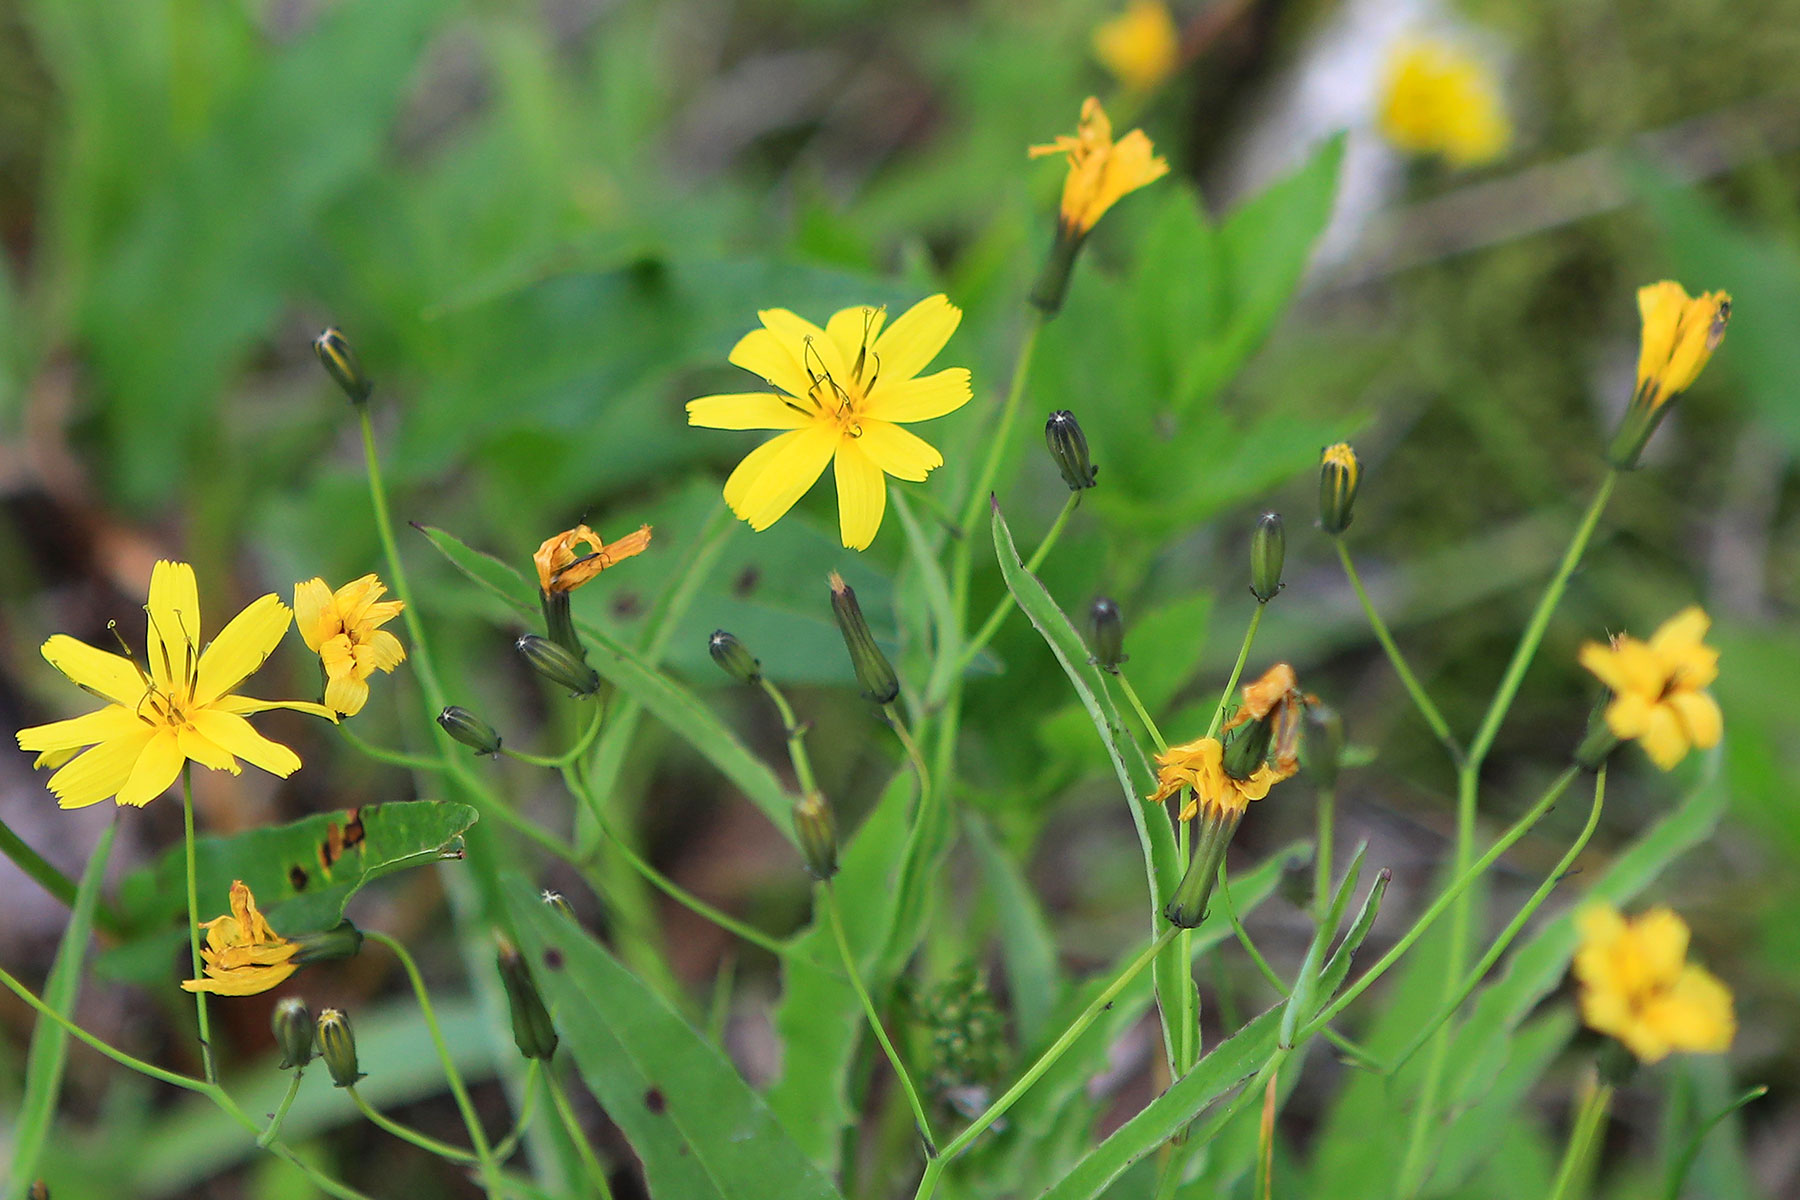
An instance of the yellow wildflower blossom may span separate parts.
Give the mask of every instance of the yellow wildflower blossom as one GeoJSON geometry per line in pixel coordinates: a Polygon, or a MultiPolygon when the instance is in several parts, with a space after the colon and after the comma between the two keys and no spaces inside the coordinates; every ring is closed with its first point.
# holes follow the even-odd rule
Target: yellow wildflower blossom
{"type": "Polygon", "coordinates": [[[652,527],[646,523],[636,531],[607,544],[584,523],[542,542],[533,557],[542,591],[546,593],[571,591],[583,585],[608,568],[647,549],[652,537],[652,527]],[[578,555],[575,548],[584,544],[590,549],[586,555],[578,555]]]}
{"type": "Polygon", "coordinates": [[[1101,63],[1127,89],[1140,92],[1152,90],[1166,80],[1179,65],[1180,35],[1169,8],[1158,0],[1135,0],[1124,12],[1097,27],[1093,36],[1094,51],[1101,63]]]}
{"type": "Polygon", "coordinates": [[[230,888],[231,913],[200,923],[207,936],[202,952],[204,979],[182,981],[182,988],[189,991],[239,996],[261,993],[275,987],[294,973],[298,966],[292,960],[300,945],[277,934],[257,907],[252,891],[239,879],[230,888]]]}
{"type": "Polygon", "coordinates": [[[1206,737],[1172,747],[1155,759],[1158,765],[1158,789],[1147,798],[1150,802],[1161,803],[1185,789],[1192,789],[1193,793],[1179,815],[1180,820],[1190,820],[1203,811],[1210,817],[1237,817],[1246,810],[1249,802],[1264,798],[1274,784],[1289,778],[1294,772],[1263,764],[1244,780],[1233,779],[1223,768],[1223,745],[1217,738],[1206,737]]]}
{"type": "Polygon", "coordinates": [[[333,591],[318,577],[296,585],[294,598],[296,622],[307,647],[319,655],[327,677],[325,705],[341,715],[355,715],[365,706],[369,692],[367,680],[376,669],[390,674],[405,658],[405,650],[394,634],[378,628],[404,611],[402,601],[379,601],[387,589],[372,572],[333,591]]]}
{"type": "Polygon", "coordinates": [[[927,297],[884,328],[885,308],[849,307],[833,315],[823,329],[782,308],[759,312],[763,327],[746,334],[732,350],[728,361],[765,379],[774,390],[708,396],[688,402],[689,425],[735,430],[766,429],[786,431],[753,450],[728,477],[723,496],[734,513],[760,532],[774,523],[817,481],[827,465],[834,463],[842,543],[859,551],[872,543],[885,514],[886,476],[919,482],[944,461],[936,449],[900,425],[940,417],[961,408],[971,397],[969,370],[951,367],[922,377],[919,372],[940,352],[960,323],[961,311],[942,294],[927,297]]]}
{"type": "Polygon", "coordinates": [[[66,635],[53,636],[41,647],[44,658],[80,687],[110,702],[105,708],[80,717],[21,730],[16,736],[20,748],[40,752],[35,766],[60,767],[47,784],[63,808],[84,807],[114,796],[119,805],[144,806],[168,789],[187,761],[237,774],[239,758],[283,778],[302,765],[293,751],[256,733],[244,716],[273,708],[288,708],[336,719],[330,709],[303,701],[264,701],[230,693],[261,664],[289,627],[291,611],[272,593],[252,602],[208,644],[203,640],[195,574],[187,563],[159,561],[154,566],[148,596],[147,670],[129,658],[95,648],[66,635]]]}
{"type": "Polygon", "coordinates": [[[1656,409],[1689,387],[1723,339],[1731,308],[1730,296],[1721,290],[1690,298],[1680,283],[1665,280],[1639,289],[1637,295],[1642,324],[1642,336],[1634,403],[1656,409]]]}
{"type": "Polygon", "coordinates": [[[1391,53],[1383,79],[1377,121],[1382,134],[1398,148],[1415,154],[1440,156],[1453,167],[1468,167],[1492,161],[1505,152],[1512,138],[1512,130],[1496,76],[1484,62],[1457,45],[1436,38],[1411,38],[1398,43],[1391,53]]]}
{"type": "Polygon", "coordinates": [[[1053,143],[1028,148],[1032,158],[1061,153],[1067,156],[1069,171],[1062,193],[1059,221],[1062,236],[1067,240],[1087,235],[1106,211],[1123,196],[1168,174],[1167,160],[1154,155],[1154,146],[1142,130],[1133,130],[1115,143],[1111,124],[1098,99],[1090,96],[1083,104],[1076,134],[1058,136],[1053,143]]]}
{"type": "Polygon", "coordinates": [[[1615,636],[1608,645],[1590,642],[1582,646],[1578,660],[1615,693],[1603,716],[1614,735],[1622,739],[1637,739],[1656,765],[1666,771],[1678,764],[1692,748],[1707,749],[1717,744],[1722,735],[1722,716],[1716,701],[1704,690],[1717,676],[1718,651],[1702,642],[1711,622],[1702,609],[1692,605],[1664,623],[1647,643],[1626,635],[1615,636]]]}
{"type": "Polygon", "coordinates": [[[1729,1049],[1736,1029],[1731,992],[1707,970],[1686,962],[1690,930],[1680,917],[1663,907],[1629,920],[1609,905],[1599,904],[1582,911],[1578,922],[1582,940],[1573,960],[1573,971],[1580,984],[1580,1005],[1584,1020],[1592,1028],[1617,1039],[1642,1061],[1653,1064],[1674,1051],[1717,1053],[1729,1049]]]}

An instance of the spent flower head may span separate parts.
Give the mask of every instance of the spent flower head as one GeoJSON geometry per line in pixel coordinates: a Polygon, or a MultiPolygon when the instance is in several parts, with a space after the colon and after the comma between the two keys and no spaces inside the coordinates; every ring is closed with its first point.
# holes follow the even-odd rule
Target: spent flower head
{"type": "Polygon", "coordinates": [[[405,649],[391,632],[378,628],[403,612],[404,604],[398,600],[380,601],[387,588],[372,572],[334,591],[318,576],[295,586],[294,607],[296,624],[307,647],[319,655],[326,674],[325,705],[342,715],[356,715],[365,705],[369,696],[368,678],[377,670],[390,674],[405,658],[405,649]]]}
{"type": "Polygon", "coordinates": [[[119,805],[143,806],[169,789],[187,761],[237,774],[239,758],[283,778],[302,765],[295,752],[256,733],[244,716],[273,708],[289,708],[336,720],[333,710],[305,701],[267,701],[233,694],[233,690],[263,663],[290,625],[291,611],[273,593],[260,597],[230,621],[210,643],[203,640],[196,579],[190,564],[160,560],[153,569],[148,598],[147,668],[128,657],[97,649],[66,635],[53,636],[42,645],[43,656],[74,683],[110,704],[84,716],[20,730],[16,736],[21,749],[40,752],[34,766],[59,768],[48,783],[62,808],[84,807],[114,796],[119,805]]]}
{"type": "Polygon", "coordinates": [[[1591,1028],[1617,1039],[1641,1061],[1652,1064],[1674,1051],[1716,1053],[1728,1050],[1736,1030],[1732,996],[1724,984],[1703,968],[1686,961],[1690,931],[1682,918],[1666,908],[1653,909],[1637,917],[1626,918],[1608,904],[1598,904],[1583,910],[1578,919],[1581,943],[1573,959],[1573,971],[1580,984],[1580,1005],[1584,1020],[1591,1028]]]}
{"type": "Polygon", "coordinates": [[[1709,749],[1722,737],[1722,716],[1716,700],[1704,689],[1717,677],[1718,651],[1703,642],[1711,620],[1701,608],[1692,605],[1662,624],[1647,642],[1621,633],[1605,644],[1590,641],[1581,648],[1578,661],[1611,689],[1614,694],[1603,715],[1607,725],[1617,738],[1638,740],[1653,762],[1664,771],[1672,769],[1694,748],[1709,749]]]}
{"type": "Polygon", "coordinates": [[[204,965],[202,979],[183,981],[181,986],[187,991],[236,996],[256,994],[272,989],[292,975],[299,965],[293,960],[301,945],[276,933],[258,908],[251,890],[239,879],[230,886],[230,913],[200,924],[207,937],[201,953],[204,965]]]}
{"type": "Polygon", "coordinates": [[[1512,129],[1496,74],[1483,60],[1455,43],[1438,38],[1412,37],[1399,42],[1391,51],[1381,86],[1377,124],[1384,137],[1398,148],[1414,154],[1439,156],[1452,167],[1474,166],[1494,160],[1504,153],[1512,140],[1512,129]]]}
{"type": "Polygon", "coordinates": [[[635,531],[608,544],[584,523],[545,540],[533,556],[541,591],[546,593],[571,591],[585,584],[608,568],[647,549],[652,537],[652,526],[645,524],[635,531]],[[577,553],[577,548],[585,545],[589,550],[584,554],[577,553]]]}

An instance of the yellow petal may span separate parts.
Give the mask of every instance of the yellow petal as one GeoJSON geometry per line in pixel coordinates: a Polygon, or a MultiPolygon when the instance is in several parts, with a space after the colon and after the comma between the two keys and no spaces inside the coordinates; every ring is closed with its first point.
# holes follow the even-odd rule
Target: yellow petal
{"type": "MultiPolygon", "coordinates": [[[[878,338],[885,319],[885,308],[864,305],[843,309],[834,314],[827,323],[825,329],[826,334],[838,348],[840,356],[855,377],[857,361],[866,349],[872,349],[878,338]]],[[[874,363],[866,363],[862,372],[865,378],[876,370],[874,363]]],[[[884,363],[881,368],[885,372],[886,368],[884,363]]]]}
{"type": "Polygon", "coordinates": [[[366,704],[369,694],[369,689],[365,676],[351,673],[329,678],[325,693],[325,705],[344,716],[353,716],[359,713],[366,704]]]}
{"type": "Polygon", "coordinates": [[[726,482],[723,496],[734,513],[760,531],[783,516],[822,474],[841,438],[831,425],[814,424],[806,428],[783,434],[755,449],[736,468],[726,482]]]}
{"type": "Polygon", "coordinates": [[[810,389],[810,382],[797,355],[800,347],[790,347],[770,329],[760,328],[750,332],[740,339],[728,356],[729,362],[758,376],[777,388],[795,397],[806,397],[810,389]]]}
{"type": "Polygon", "coordinates": [[[866,416],[886,421],[908,423],[936,418],[957,410],[971,399],[970,373],[967,368],[951,368],[925,376],[899,381],[895,383],[880,382],[868,397],[862,410],[866,416]]]}
{"type": "MultiPolygon", "coordinates": [[[[823,374],[828,374],[841,383],[849,379],[849,364],[840,353],[835,342],[818,326],[786,309],[768,309],[757,313],[763,323],[781,342],[800,365],[808,379],[823,374]]],[[[797,394],[805,396],[806,388],[797,394]]]]}
{"type": "Polygon", "coordinates": [[[295,585],[293,619],[306,646],[316,654],[321,643],[338,632],[332,593],[322,578],[317,577],[295,585]]]}
{"type": "Polygon", "coordinates": [[[883,472],[862,449],[859,439],[847,439],[838,449],[835,460],[835,472],[842,543],[845,547],[861,551],[872,543],[884,515],[886,486],[883,472]]]}
{"type": "Polygon", "coordinates": [[[1614,735],[1622,739],[1636,739],[1648,728],[1653,704],[1637,693],[1621,693],[1606,708],[1604,715],[1607,725],[1614,735]]]}
{"type": "Polygon", "coordinates": [[[212,975],[207,979],[182,981],[181,988],[191,992],[206,992],[219,995],[238,996],[257,994],[270,990],[290,977],[298,969],[292,962],[285,962],[274,966],[248,968],[212,975]]]}
{"type": "Polygon", "coordinates": [[[48,786],[62,808],[69,809],[85,807],[113,796],[124,786],[141,754],[152,738],[154,731],[148,726],[142,726],[140,732],[101,743],[71,760],[49,779],[48,786]]]}
{"type": "Polygon", "coordinates": [[[122,806],[141,807],[164,794],[175,781],[185,760],[180,750],[177,733],[167,725],[156,728],[136,760],[128,777],[118,791],[117,803],[122,806]]]}
{"type": "Polygon", "coordinates": [[[82,716],[21,730],[15,735],[22,750],[54,752],[87,746],[121,737],[127,737],[141,731],[147,734],[150,727],[129,708],[116,704],[82,716]]]}
{"type": "Polygon", "coordinates": [[[1702,692],[1676,691],[1664,701],[1676,713],[1685,729],[1688,740],[1697,748],[1709,749],[1718,744],[1722,736],[1722,716],[1719,706],[1710,694],[1702,692]]]}
{"type": "Polygon", "coordinates": [[[216,707],[193,713],[192,723],[200,734],[226,751],[272,774],[285,778],[300,767],[302,761],[292,750],[257,733],[243,717],[216,707]]]}
{"type": "Polygon", "coordinates": [[[176,729],[177,747],[183,757],[207,768],[239,774],[241,770],[232,755],[203,735],[192,724],[176,729]]]}
{"type": "Polygon", "coordinates": [[[271,592],[254,601],[233,619],[206,649],[200,659],[194,692],[194,704],[204,706],[231,690],[259,667],[285,634],[292,616],[291,610],[271,592]]]}
{"type": "Polygon", "coordinates": [[[123,656],[96,648],[67,635],[58,634],[49,638],[40,649],[44,658],[77,685],[128,707],[134,706],[144,695],[148,685],[136,665],[123,656]]]}
{"type": "Polygon", "coordinates": [[[379,670],[390,674],[405,658],[404,647],[394,635],[385,631],[376,631],[356,649],[356,662],[366,677],[369,670],[379,670]]]}
{"type": "Polygon", "coordinates": [[[942,350],[959,325],[962,312],[941,293],[923,299],[898,318],[881,334],[874,348],[879,359],[880,379],[891,384],[912,379],[942,350]]]}
{"type": "Polygon", "coordinates": [[[873,463],[888,474],[910,481],[923,481],[931,469],[942,465],[943,459],[936,449],[922,439],[898,426],[885,421],[869,419],[861,422],[862,436],[855,441],[873,463]]]}
{"type": "Polygon", "coordinates": [[[809,423],[813,418],[790,401],[773,392],[756,392],[712,395],[689,401],[686,407],[689,425],[731,430],[796,429],[809,423]]]}
{"type": "Polygon", "coordinates": [[[1646,711],[1644,727],[1637,740],[1656,766],[1665,771],[1672,770],[1688,753],[1690,746],[1685,730],[1673,710],[1665,704],[1654,704],[1646,711]]]}
{"type": "Polygon", "coordinates": [[[195,573],[188,563],[160,560],[154,566],[147,602],[149,670],[161,690],[172,693],[178,680],[184,688],[192,665],[190,660],[201,637],[200,614],[195,573]]]}
{"type": "Polygon", "coordinates": [[[336,722],[336,713],[320,704],[308,701],[264,700],[238,695],[226,695],[208,707],[214,710],[241,715],[245,715],[277,709],[286,709],[308,713],[336,722]]]}

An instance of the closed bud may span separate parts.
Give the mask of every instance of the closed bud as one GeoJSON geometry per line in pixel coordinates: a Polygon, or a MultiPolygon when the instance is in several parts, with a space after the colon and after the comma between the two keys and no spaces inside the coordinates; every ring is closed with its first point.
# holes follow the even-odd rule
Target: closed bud
{"type": "Polygon", "coordinates": [[[320,333],[313,343],[316,354],[326,370],[355,406],[365,405],[372,392],[372,383],[364,371],[353,349],[339,330],[330,326],[320,333]]]}
{"type": "Polygon", "coordinates": [[[499,937],[497,963],[507,998],[515,1043],[525,1058],[548,1060],[553,1054],[559,1042],[551,1018],[531,977],[523,956],[509,940],[499,937]]]}
{"type": "Polygon", "coordinates": [[[1301,758],[1303,768],[1319,789],[1329,791],[1335,787],[1342,766],[1345,749],[1345,738],[1342,718],[1335,709],[1323,704],[1316,704],[1307,708],[1306,719],[1309,730],[1301,745],[1301,758]]]}
{"type": "Polygon", "coordinates": [[[754,684],[761,680],[760,661],[752,656],[738,638],[726,630],[720,629],[710,635],[708,647],[712,659],[721,669],[741,683],[754,684]]]}
{"type": "Polygon", "coordinates": [[[286,997],[277,1004],[272,1015],[271,1024],[275,1040],[282,1053],[279,1068],[300,1070],[313,1058],[314,1034],[314,1018],[306,1002],[298,997],[286,997]]]}
{"type": "Polygon", "coordinates": [[[317,1050],[329,1070],[335,1086],[345,1088],[353,1086],[363,1075],[359,1072],[355,1038],[346,1014],[335,1008],[325,1008],[319,1013],[315,1028],[317,1050]]]}
{"type": "Polygon", "coordinates": [[[1205,918],[1211,893],[1230,842],[1242,818],[1242,809],[1224,810],[1207,808],[1202,811],[1195,828],[1193,853],[1187,871],[1164,909],[1164,917],[1177,927],[1190,929],[1199,925],[1205,918]]]}
{"type": "Polygon", "coordinates": [[[299,965],[350,957],[359,953],[363,940],[360,930],[348,921],[340,921],[338,925],[329,930],[299,935],[291,939],[298,947],[289,961],[299,965]]]}
{"type": "Polygon", "coordinates": [[[829,802],[818,791],[810,791],[794,804],[792,815],[797,838],[808,871],[819,881],[829,880],[836,872],[838,848],[834,817],[829,802]]]}
{"type": "Polygon", "coordinates": [[[832,607],[858,680],[868,698],[884,706],[898,697],[900,688],[896,672],[876,642],[851,588],[835,571],[829,575],[832,607]]]}
{"type": "Polygon", "coordinates": [[[1319,494],[1320,524],[1332,537],[1340,534],[1350,525],[1353,517],[1353,506],[1360,480],[1360,463],[1352,447],[1347,443],[1337,443],[1322,451],[1319,494]]]}
{"type": "Polygon", "coordinates": [[[1061,409],[1050,416],[1045,427],[1046,442],[1064,480],[1072,491],[1080,491],[1095,486],[1097,470],[1090,462],[1088,445],[1081,427],[1072,413],[1061,409]]]}
{"type": "Polygon", "coordinates": [[[444,708],[437,718],[439,725],[456,741],[474,750],[477,755],[498,756],[502,745],[502,739],[492,726],[464,707],[452,705],[444,708]]]}
{"type": "Polygon", "coordinates": [[[1088,639],[1092,663],[1109,672],[1117,673],[1118,666],[1129,658],[1123,651],[1122,617],[1116,603],[1109,598],[1103,597],[1093,601],[1088,614],[1088,639]]]}
{"type": "Polygon", "coordinates": [[[1253,536],[1251,548],[1251,590],[1259,603],[1268,603],[1284,586],[1282,576],[1285,554],[1285,536],[1282,518],[1277,513],[1269,512],[1259,518],[1253,536]]]}
{"type": "Polygon", "coordinates": [[[1055,316],[1062,307],[1077,256],[1086,236],[1085,232],[1077,232],[1067,228],[1059,222],[1057,234],[1038,278],[1028,296],[1028,301],[1048,318],[1055,316]]]}
{"type": "Polygon", "coordinates": [[[539,635],[525,634],[517,639],[515,646],[528,665],[541,676],[555,685],[565,688],[576,698],[590,697],[599,690],[600,680],[596,671],[559,644],[539,635]]]}
{"type": "Polygon", "coordinates": [[[1225,773],[1235,780],[1247,780],[1267,761],[1273,737],[1275,721],[1271,718],[1265,717],[1250,722],[1239,729],[1236,734],[1224,747],[1222,762],[1225,773]]]}

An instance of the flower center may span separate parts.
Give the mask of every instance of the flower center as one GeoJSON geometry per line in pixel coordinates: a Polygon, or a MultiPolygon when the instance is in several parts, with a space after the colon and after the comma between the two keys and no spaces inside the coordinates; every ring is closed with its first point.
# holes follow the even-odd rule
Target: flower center
{"type": "Polygon", "coordinates": [[[824,361],[810,336],[805,340],[803,362],[809,381],[807,400],[812,402],[814,419],[834,423],[842,436],[855,438],[862,436],[861,417],[864,406],[879,377],[880,361],[873,349],[875,323],[881,312],[878,308],[866,308],[864,312],[863,331],[856,354],[849,364],[846,377],[836,377],[824,361]]]}

